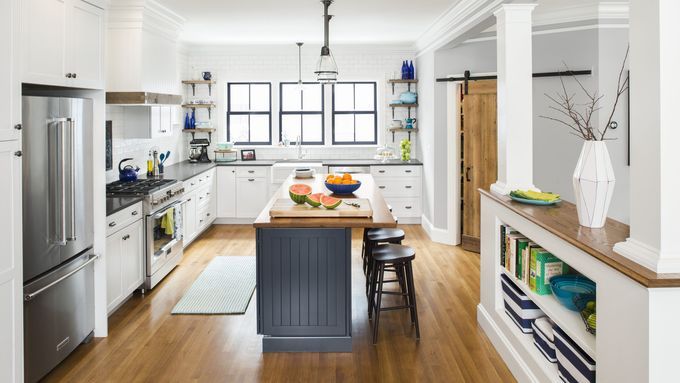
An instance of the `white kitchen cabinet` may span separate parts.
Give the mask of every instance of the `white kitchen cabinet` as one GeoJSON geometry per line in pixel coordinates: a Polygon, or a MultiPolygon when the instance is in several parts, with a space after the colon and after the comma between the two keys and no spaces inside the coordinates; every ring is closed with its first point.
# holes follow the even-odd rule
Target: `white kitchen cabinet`
{"type": "Polygon", "coordinates": [[[183,199],[184,203],[183,212],[183,239],[184,247],[188,246],[190,243],[211,225],[217,216],[216,212],[217,208],[216,194],[215,169],[210,169],[183,182],[185,190],[183,199]]]}
{"type": "Polygon", "coordinates": [[[106,249],[107,293],[107,312],[110,314],[138,288],[144,283],[144,227],[142,218],[137,220],[107,236],[106,249]]]}
{"type": "Polygon", "coordinates": [[[96,0],[87,2],[80,0],[23,0],[21,11],[21,33],[23,37],[23,68],[22,81],[26,83],[97,89],[104,89],[104,73],[103,69],[105,21],[104,2],[96,0]]]}
{"type": "Polygon", "coordinates": [[[184,246],[186,246],[197,236],[198,230],[197,222],[196,197],[196,192],[193,192],[184,194],[183,220],[183,231],[184,246]]]}
{"type": "Polygon", "coordinates": [[[0,221],[0,240],[4,249],[0,254],[0,306],[4,309],[0,310],[0,381],[5,382],[23,381],[23,350],[22,346],[23,334],[23,304],[22,245],[22,234],[21,158],[14,153],[22,148],[19,140],[0,142],[0,171],[3,175],[3,186],[0,190],[0,221]]]}
{"type": "Polygon", "coordinates": [[[393,208],[392,213],[398,218],[400,223],[415,224],[420,223],[422,212],[421,199],[422,201],[422,167],[415,165],[377,165],[371,167],[371,173],[375,181],[376,186],[381,192],[386,202],[393,208]]]}
{"type": "Polygon", "coordinates": [[[269,198],[268,189],[268,179],[265,177],[254,177],[250,178],[246,177],[236,178],[236,218],[256,218],[265,206],[269,198]]]}
{"type": "Polygon", "coordinates": [[[19,21],[17,16],[19,4],[18,0],[0,1],[0,56],[5,57],[0,62],[0,141],[15,140],[19,138],[20,133],[15,127],[17,123],[15,117],[20,118],[19,106],[21,102],[20,87],[19,77],[16,70],[19,66],[19,61],[14,52],[18,47],[18,39],[19,35],[18,30],[19,21]]]}
{"type": "Polygon", "coordinates": [[[123,123],[125,131],[124,134],[126,138],[136,138],[153,139],[172,135],[172,117],[173,107],[168,105],[156,106],[119,106],[123,112],[123,123]]]}
{"type": "Polygon", "coordinates": [[[231,218],[236,216],[236,171],[235,167],[221,166],[217,166],[217,180],[216,184],[218,193],[217,194],[217,216],[220,218],[231,218]]]}

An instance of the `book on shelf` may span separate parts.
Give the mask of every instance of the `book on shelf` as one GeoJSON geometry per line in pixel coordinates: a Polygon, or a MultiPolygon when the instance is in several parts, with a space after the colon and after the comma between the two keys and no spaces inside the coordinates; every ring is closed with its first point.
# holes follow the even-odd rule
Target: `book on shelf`
{"type": "Polygon", "coordinates": [[[531,271],[531,258],[532,250],[536,248],[541,248],[538,244],[534,242],[530,242],[526,248],[524,249],[522,257],[523,261],[522,276],[521,280],[529,287],[529,283],[531,271]]]}
{"type": "Polygon", "coordinates": [[[508,235],[509,246],[508,247],[509,253],[509,258],[507,253],[506,256],[506,268],[510,273],[511,275],[515,276],[517,267],[517,251],[518,241],[523,239],[526,240],[528,239],[520,233],[512,233],[508,235]]]}
{"type": "Polygon", "coordinates": [[[500,228],[500,264],[506,268],[506,255],[508,246],[507,237],[508,234],[516,232],[511,226],[507,225],[501,225],[500,228]]]}
{"type": "Polygon", "coordinates": [[[523,267],[525,266],[523,257],[524,257],[525,250],[528,246],[531,241],[527,238],[518,238],[517,241],[516,257],[515,276],[518,280],[522,280],[523,276],[523,267]]]}
{"type": "Polygon", "coordinates": [[[569,268],[567,264],[552,254],[540,248],[533,250],[532,258],[534,273],[534,277],[530,279],[530,283],[529,286],[531,290],[540,295],[548,295],[552,294],[550,283],[550,279],[555,276],[566,274],[569,268]]]}

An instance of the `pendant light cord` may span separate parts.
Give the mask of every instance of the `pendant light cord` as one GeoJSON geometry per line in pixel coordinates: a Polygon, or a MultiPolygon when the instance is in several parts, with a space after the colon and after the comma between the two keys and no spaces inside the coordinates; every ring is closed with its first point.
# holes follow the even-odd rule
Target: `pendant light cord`
{"type": "Polygon", "coordinates": [[[303,84],[302,80],[302,76],[301,71],[302,73],[301,66],[301,48],[304,43],[302,42],[297,42],[298,50],[298,62],[299,76],[298,85],[302,85],[303,84]]]}

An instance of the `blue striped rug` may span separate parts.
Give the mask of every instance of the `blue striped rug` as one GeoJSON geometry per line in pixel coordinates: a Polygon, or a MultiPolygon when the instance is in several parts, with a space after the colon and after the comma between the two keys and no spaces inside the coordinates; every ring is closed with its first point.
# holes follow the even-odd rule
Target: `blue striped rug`
{"type": "Polygon", "coordinates": [[[256,285],[256,265],[254,256],[216,256],[208,265],[172,310],[172,314],[245,314],[256,285]]]}

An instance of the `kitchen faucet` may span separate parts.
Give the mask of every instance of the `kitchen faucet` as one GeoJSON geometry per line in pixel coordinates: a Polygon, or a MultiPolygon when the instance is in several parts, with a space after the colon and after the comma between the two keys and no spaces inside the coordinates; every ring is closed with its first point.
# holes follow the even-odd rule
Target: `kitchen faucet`
{"type": "Polygon", "coordinates": [[[304,158],[304,154],[302,148],[301,141],[301,137],[299,134],[297,137],[296,148],[297,146],[297,155],[298,159],[302,159],[304,158]]]}

